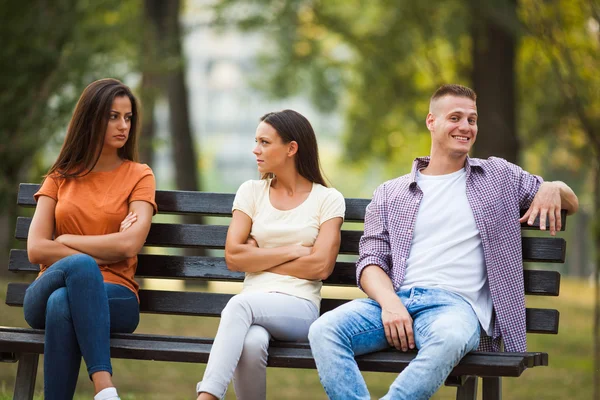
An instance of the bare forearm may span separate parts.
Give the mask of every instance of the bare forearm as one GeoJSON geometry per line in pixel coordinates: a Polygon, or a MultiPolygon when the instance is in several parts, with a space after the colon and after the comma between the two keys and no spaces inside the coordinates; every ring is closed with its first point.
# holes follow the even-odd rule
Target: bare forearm
{"type": "Polygon", "coordinates": [[[576,195],[570,187],[563,182],[559,181],[555,181],[554,184],[557,185],[560,191],[561,201],[561,208],[566,209],[569,215],[573,214],[577,211],[579,206],[578,199],[576,195]]]}
{"type": "Polygon", "coordinates": [[[28,253],[29,261],[35,264],[51,265],[64,258],[71,255],[81,253],[74,249],[52,240],[43,239],[41,240],[37,240],[33,242],[28,242],[28,253]]]}
{"type": "MultiPolygon", "coordinates": [[[[69,256],[77,254],[83,254],[83,253],[58,242],[52,240],[42,239],[29,244],[28,242],[28,255],[30,263],[38,264],[51,265],[69,256]]],[[[114,263],[114,261],[112,261],[92,256],[99,265],[108,265],[114,263]]]]}
{"type": "Polygon", "coordinates": [[[396,304],[399,298],[395,292],[391,279],[378,265],[368,265],[363,271],[360,279],[360,283],[363,290],[368,296],[379,303],[383,309],[388,304],[396,304]]]}
{"type": "Polygon", "coordinates": [[[138,254],[132,247],[130,241],[125,232],[120,232],[103,235],[62,235],[57,239],[63,244],[71,248],[94,257],[110,261],[120,261],[138,254]]]}
{"type": "Polygon", "coordinates": [[[323,280],[328,278],[332,271],[335,263],[335,261],[329,262],[313,254],[312,255],[301,257],[274,267],[266,271],[284,275],[289,275],[300,279],[317,280],[323,280]]]}
{"type": "Polygon", "coordinates": [[[297,246],[285,246],[273,248],[259,248],[253,245],[239,244],[240,245],[227,246],[225,254],[226,262],[229,269],[234,271],[249,272],[257,272],[264,271],[276,266],[299,258],[297,246]]]}

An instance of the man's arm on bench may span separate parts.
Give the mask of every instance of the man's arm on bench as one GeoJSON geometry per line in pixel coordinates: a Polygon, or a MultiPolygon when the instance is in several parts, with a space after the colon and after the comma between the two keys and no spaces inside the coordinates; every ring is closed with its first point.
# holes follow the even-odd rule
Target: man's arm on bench
{"type": "Polygon", "coordinates": [[[522,223],[527,221],[528,225],[532,225],[539,214],[540,220],[540,230],[546,230],[546,220],[548,219],[549,223],[550,233],[554,236],[556,231],[560,231],[562,226],[561,215],[561,209],[566,209],[569,216],[578,210],[579,203],[577,197],[570,187],[564,183],[559,181],[545,182],[541,184],[528,210],[519,221],[522,223]]]}

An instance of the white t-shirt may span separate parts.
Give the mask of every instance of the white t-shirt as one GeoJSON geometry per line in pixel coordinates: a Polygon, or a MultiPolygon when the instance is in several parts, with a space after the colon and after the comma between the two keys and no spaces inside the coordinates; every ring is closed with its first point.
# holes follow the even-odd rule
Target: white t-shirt
{"type": "MultiPolygon", "coordinates": [[[[270,178],[262,180],[250,180],[243,183],[238,190],[235,197],[232,210],[242,211],[252,219],[251,237],[256,240],[259,248],[270,248],[298,244],[309,246],[314,245],[322,223],[337,217],[344,218],[345,210],[345,202],[342,194],[335,189],[325,187],[314,182],[311,192],[305,201],[293,209],[282,211],[272,206],[269,196],[269,191],[271,184],[270,178]]],[[[308,280],[295,277],[267,272],[246,273],[242,292],[276,292],[288,294],[309,300],[319,309],[321,298],[320,292],[322,285],[321,280],[308,280]]]]}
{"type": "Polygon", "coordinates": [[[405,278],[401,289],[408,289],[414,287],[437,287],[460,295],[473,307],[481,325],[488,335],[492,335],[492,303],[485,264],[481,239],[466,193],[466,172],[464,168],[456,172],[445,175],[433,176],[417,173],[417,183],[423,194],[415,225],[405,278]]]}

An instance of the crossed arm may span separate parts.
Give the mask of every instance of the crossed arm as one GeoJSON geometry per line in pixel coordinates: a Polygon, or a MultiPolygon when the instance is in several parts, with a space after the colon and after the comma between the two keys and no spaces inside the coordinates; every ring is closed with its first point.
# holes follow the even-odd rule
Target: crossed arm
{"type": "Polygon", "coordinates": [[[81,253],[87,254],[95,258],[99,265],[108,265],[135,256],[141,249],[149,232],[153,210],[149,203],[142,201],[135,201],[130,204],[130,213],[121,225],[120,232],[103,235],[79,235],[65,234],[53,239],[55,223],[54,217],[56,204],[55,200],[46,196],[40,196],[29,231],[27,246],[29,260],[33,263],[50,265],[70,255],[81,253]]]}
{"type": "Polygon", "coordinates": [[[251,218],[242,212],[236,210],[233,214],[226,240],[225,257],[228,268],[235,271],[252,272],[264,271],[297,277],[302,279],[319,280],[326,279],[333,271],[340,244],[340,230],[343,218],[334,218],[327,221],[322,224],[314,246],[310,247],[298,245],[292,245],[273,248],[259,248],[253,239],[249,239],[252,223],[251,218]]]}

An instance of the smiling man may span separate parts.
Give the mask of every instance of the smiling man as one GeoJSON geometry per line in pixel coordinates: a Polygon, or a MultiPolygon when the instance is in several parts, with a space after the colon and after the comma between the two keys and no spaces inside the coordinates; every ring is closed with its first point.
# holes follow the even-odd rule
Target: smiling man
{"type": "Polygon", "coordinates": [[[353,356],[381,350],[391,346],[403,351],[418,348],[418,355],[396,379],[383,399],[428,399],[434,394],[464,355],[473,350],[500,351],[501,341],[509,352],[526,352],[526,333],[520,222],[532,223],[539,214],[542,231],[548,220],[551,236],[561,227],[560,208],[574,214],[578,207],[578,199],[570,188],[562,182],[547,182],[500,158],[478,159],[467,157],[478,135],[476,95],[472,89],[458,85],[443,85],[432,95],[426,124],[432,139],[430,157],[416,158],[410,174],[386,182],[377,188],[366,210],[364,234],[360,241],[360,254],[356,270],[357,284],[370,298],[354,300],[326,313],[311,326],[309,340],[323,386],[330,399],[371,399],[353,356]],[[520,209],[529,209],[521,220],[520,209]]]}

